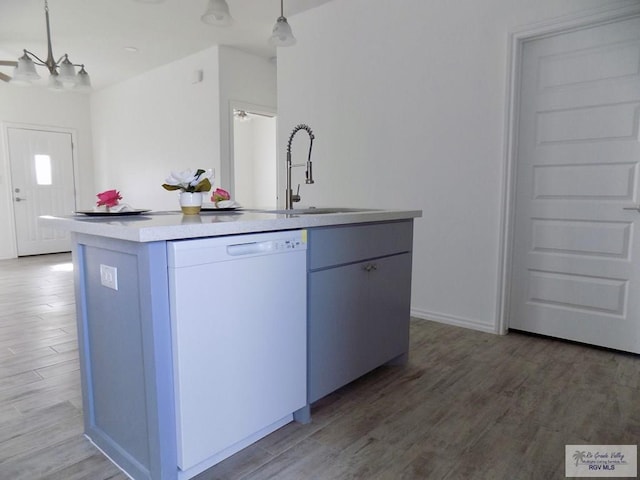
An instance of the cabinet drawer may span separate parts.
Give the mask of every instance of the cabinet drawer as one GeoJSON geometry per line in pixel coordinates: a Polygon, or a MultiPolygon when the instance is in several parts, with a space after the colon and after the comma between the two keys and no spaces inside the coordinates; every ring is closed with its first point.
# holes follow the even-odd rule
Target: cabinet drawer
{"type": "Polygon", "coordinates": [[[314,270],[339,265],[357,262],[373,258],[412,251],[413,225],[413,220],[404,220],[395,222],[374,223],[359,225],[339,226],[309,229],[309,270],[314,270]]]}

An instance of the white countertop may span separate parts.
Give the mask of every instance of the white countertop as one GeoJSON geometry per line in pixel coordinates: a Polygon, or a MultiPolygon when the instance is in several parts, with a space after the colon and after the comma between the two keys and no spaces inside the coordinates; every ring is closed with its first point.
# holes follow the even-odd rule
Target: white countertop
{"type": "Polygon", "coordinates": [[[109,238],[140,242],[147,242],[226,235],[318,227],[325,226],[399,220],[421,217],[423,213],[419,210],[366,210],[354,212],[323,214],[296,214],[294,209],[291,213],[268,213],[249,209],[229,212],[204,211],[197,215],[184,215],[180,212],[150,212],[146,214],[130,216],[94,216],[78,215],[61,217],[45,216],[39,217],[41,224],[50,227],[109,238]]]}

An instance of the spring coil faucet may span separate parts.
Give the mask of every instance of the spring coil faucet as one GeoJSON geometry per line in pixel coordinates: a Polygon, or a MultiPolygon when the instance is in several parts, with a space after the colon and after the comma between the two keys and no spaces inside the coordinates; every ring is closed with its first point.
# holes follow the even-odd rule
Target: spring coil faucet
{"type": "Polygon", "coordinates": [[[293,130],[289,138],[287,146],[287,175],[286,194],[285,209],[293,209],[293,202],[299,202],[301,198],[299,194],[300,185],[298,185],[298,189],[296,194],[293,194],[291,182],[291,172],[293,167],[305,166],[305,164],[292,164],[291,148],[293,139],[297,132],[304,129],[309,134],[310,142],[307,163],[306,161],[305,182],[307,184],[313,184],[312,164],[311,157],[312,148],[315,137],[310,127],[305,124],[298,124],[293,130]]]}

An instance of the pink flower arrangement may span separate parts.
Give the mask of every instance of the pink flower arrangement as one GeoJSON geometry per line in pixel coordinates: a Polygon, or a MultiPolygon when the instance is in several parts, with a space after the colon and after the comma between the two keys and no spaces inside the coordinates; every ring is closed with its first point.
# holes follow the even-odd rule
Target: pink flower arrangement
{"type": "Polygon", "coordinates": [[[222,201],[229,200],[230,200],[230,193],[225,190],[221,188],[216,188],[211,197],[211,201],[215,203],[222,201]]]}
{"type": "Polygon", "coordinates": [[[114,189],[108,190],[97,194],[96,196],[98,197],[97,206],[101,206],[112,207],[116,206],[122,198],[119,192],[114,189]]]}

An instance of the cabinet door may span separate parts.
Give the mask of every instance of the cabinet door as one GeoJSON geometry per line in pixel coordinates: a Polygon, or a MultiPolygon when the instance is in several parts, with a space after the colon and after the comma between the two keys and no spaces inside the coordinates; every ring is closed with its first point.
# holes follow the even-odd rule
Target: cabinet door
{"type": "Polygon", "coordinates": [[[368,274],[364,269],[363,263],[309,273],[308,319],[308,360],[309,404],[358,377],[362,368],[362,333],[366,328],[368,286],[367,281],[368,274]]]}
{"type": "Polygon", "coordinates": [[[408,351],[411,290],[411,254],[408,253],[374,260],[368,263],[370,270],[368,277],[369,296],[368,305],[368,315],[365,335],[367,344],[366,357],[363,361],[367,372],[408,351]]]}
{"type": "Polygon", "coordinates": [[[407,253],[380,259],[309,273],[309,403],[313,402],[386,362],[406,352],[409,338],[409,314],[411,279],[411,254],[407,253]]]}

